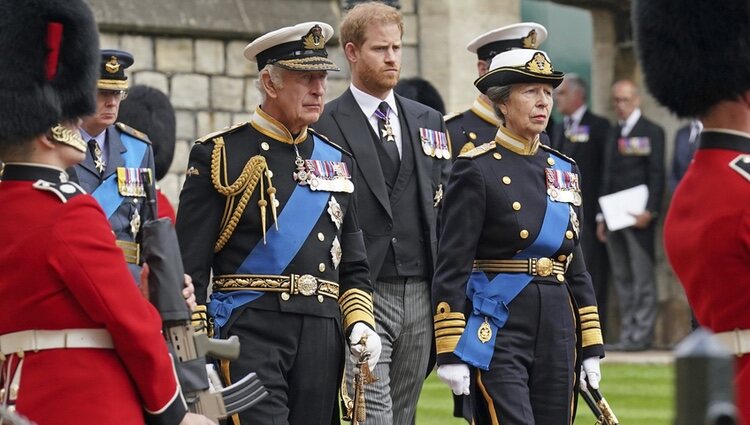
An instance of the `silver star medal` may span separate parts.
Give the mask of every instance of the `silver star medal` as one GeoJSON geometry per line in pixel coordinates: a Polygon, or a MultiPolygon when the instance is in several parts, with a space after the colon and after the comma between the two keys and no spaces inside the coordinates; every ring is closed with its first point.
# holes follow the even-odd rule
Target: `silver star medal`
{"type": "Polygon", "coordinates": [[[137,209],[136,209],[133,214],[130,221],[130,229],[133,236],[135,238],[140,228],[141,222],[141,218],[139,213],[137,209]]]}
{"type": "Polygon", "coordinates": [[[338,269],[337,268],[341,261],[342,255],[342,249],[339,241],[337,237],[335,237],[332,243],[332,246],[330,252],[332,257],[332,261],[334,269],[338,269]]]}
{"type": "Polygon", "coordinates": [[[570,217],[570,221],[571,223],[577,239],[579,237],[580,223],[577,214],[574,210],[573,206],[569,205],[570,217]]]}
{"type": "Polygon", "coordinates": [[[343,222],[343,212],[339,204],[336,200],[332,195],[328,203],[328,207],[327,211],[330,215],[331,219],[339,230],[343,222]]]}

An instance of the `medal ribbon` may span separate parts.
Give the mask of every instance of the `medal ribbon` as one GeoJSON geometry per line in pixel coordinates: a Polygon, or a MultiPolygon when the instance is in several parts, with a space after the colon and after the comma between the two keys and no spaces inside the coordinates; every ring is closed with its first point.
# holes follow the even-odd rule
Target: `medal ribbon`
{"type": "MultiPolygon", "coordinates": [[[[108,218],[117,210],[124,200],[124,196],[121,195],[117,187],[117,173],[113,173],[98,186],[91,195],[97,200],[108,218]]],[[[121,140],[126,149],[122,155],[126,168],[139,168],[143,162],[146,151],[147,145],[141,141],[125,133],[120,133],[121,140]]]]}
{"type": "MultiPolygon", "coordinates": [[[[535,277],[525,273],[499,273],[490,281],[483,271],[473,271],[469,279],[466,290],[467,296],[472,302],[473,307],[464,331],[460,338],[454,353],[466,363],[484,370],[488,370],[494,349],[497,332],[506,324],[509,314],[509,304],[535,277]],[[486,319],[491,330],[491,337],[486,343],[482,343],[477,336],[480,327],[484,324],[486,319]]],[[[513,259],[527,259],[537,257],[550,257],[561,247],[569,219],[569,210],[567,204],[555,202],[547,195],[545,214],[539,234],[532,244],[514,256],[513,259]]],[[[570,171],[570,164],[553,154],[549,154],[555,161],[555,170],[570,171]]]]}

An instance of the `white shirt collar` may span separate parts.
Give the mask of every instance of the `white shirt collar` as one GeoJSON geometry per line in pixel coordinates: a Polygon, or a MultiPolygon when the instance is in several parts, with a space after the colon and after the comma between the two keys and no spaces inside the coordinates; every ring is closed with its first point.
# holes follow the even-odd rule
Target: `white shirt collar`
{"type": "MultiPolygon", "coordinates": [[[[357,103],[364,114],[368,118],[372,117],[375,111],[383,100],[362,91],[357,88],[352,84],[350,84],[350,89],[357,103]]],[[[398,117],[398,111],[394,93],[392,89],[384,101],[387,102],[391,109],[391,113],[398,117]]]]}
{"type": "Polygon", "coordinates": [[[570,115],[572,122],[571,124],[577,125],[581,123],[580,122],[587,109],[586,103],[582,105],[575,111],[570,115]]]}
{"type": "Polygon", "coordinates": [[[632,129],[640,118],[642,114],[640,108],[636,108],[630,115],[622,124],[621,136],[625,136],[629,134],[632,129]]]}
{"type": "Polygon", "coordinates": [[[106,129],[99,134],[95,136],[90,135],[87,131],[80,127],[79,129],[81,136],[86,143],[93,138],[96,140],[98,145],[103,149],[105,144],[106,138],[106,129]]]}

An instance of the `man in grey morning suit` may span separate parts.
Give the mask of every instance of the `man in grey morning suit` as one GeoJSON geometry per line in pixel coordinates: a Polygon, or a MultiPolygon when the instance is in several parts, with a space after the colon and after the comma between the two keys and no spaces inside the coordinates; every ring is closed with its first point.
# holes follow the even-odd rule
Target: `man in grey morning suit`
{"type": "Polygon", "coordinates": [[[439,112],[395,94],[392,89],[398,82],[401,58],[402,18],[397,9],[375,2],[356,5],[341,23],[341,42],[351,69],[352,81],[349,90],[326,106],[319,122],[311,126],[353,154],[356,162],[355,179],[359,221],[363,230],[374,289],[375,322],[383,345],[382,356],[374,371],[378,381],[366,387],[367,425],[411,424],[413,420],[421,387],[429,368],[430,353],[433,347],[430,287],[437,245],[436,221],[451,161],[445,125],[439,112]]]}

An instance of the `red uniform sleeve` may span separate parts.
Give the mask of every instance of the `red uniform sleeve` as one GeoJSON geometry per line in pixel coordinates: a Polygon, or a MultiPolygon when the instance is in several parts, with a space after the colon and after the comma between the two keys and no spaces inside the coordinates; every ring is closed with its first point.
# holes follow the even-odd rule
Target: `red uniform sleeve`
{"type": "Polygon", "coordinates": [[[86,196],[77,196],[70,203],[81,203],[76,207],[67,208],[50,237],[53,255],[50,262],[64,279],[69,290],[93,320],[102,324],[112,336],[114,347],[143,401],[148,423],[165,424],[177,424],[185,414],[186,407],[177,382],[172,361],[161,331],[162,326],[159,314],[133,283],[121,250],[116,245],[108,222],[95,200],[86,196]]]}

